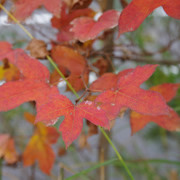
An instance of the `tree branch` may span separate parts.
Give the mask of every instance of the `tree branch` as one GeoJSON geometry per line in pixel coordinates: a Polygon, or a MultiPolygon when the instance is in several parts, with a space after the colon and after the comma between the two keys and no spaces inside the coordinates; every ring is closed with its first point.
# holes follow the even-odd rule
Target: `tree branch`
{"type": "Polygon", "coordinates": [[[180,63],[180,58],[179,60],[165,59],[162,60],[161,58],[161,60],[157,59],[150,59],[146,57],[137,56],[133,56],[127,57],[128,56],[122,57],[124,56],[117,56],[113,55],[112,54],[113,58],[119,59],[123,61],[129,61],[142,62],[151,64],[155,64],[168,65],[168,66],[171,65],[179,65],[180,63]]]}

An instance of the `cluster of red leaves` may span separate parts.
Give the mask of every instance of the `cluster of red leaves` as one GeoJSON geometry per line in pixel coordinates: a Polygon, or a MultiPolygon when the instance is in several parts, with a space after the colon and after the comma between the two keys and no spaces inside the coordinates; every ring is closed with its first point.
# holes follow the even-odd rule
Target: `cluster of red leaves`
{"type": "MultiPolygon", "coordinates": [[[[73,40],[77,39],[83,42],[95,38],[101,31],[112,28],[118,25],[119,27],[119,34],[127,32],[136,30],[148,15],[153,12],[153,10],[161,6],[162,6],[166,13],[170,16],[174,18],[180,19],[180,1],[178,0],[170,1],[172,0],[132,0],[130,4],[123,10],[121,15],[119,11],[114,10],[110,10],[102,14],[102,15],[97,21],[93,20],[95,13],[93,10],[84,8],[92,2],[88,0],[88,3],[83,2],[84,6],[83,5],[78,8],[72,8],[71,6],[71,11],[67,13],[68,9],[67,3],[68,4],[67,0],[54,0],[50,1],[46,0],[38,0],[34,1],[24,0],[17,0],[14,4],[13,10],[14,16],[20,20],[24,20],[26,18],[31,15],[34,10],[43,5],[47,10],[54,14],[55,17],[52,18],[52,26],[60,30],[60,33],[58,33],[58,39],[60,42],[73,40]]],[[[74,4],[81,4],[83,3],[76,0],[74,4]]],[[[69,3],[73,5],[73,2],[69,3]]]]}
{"type": "MultiPolygon", "coordinates": [[[[37,60],[27,55],[23,50],[19,49],[13,50],[10,44],[6,42],[0,42],[0,59],[5,63],[0,68],[0,80],[5,80],[6,82],[0,86],[0,111],[6,111],[14,108],[26,102],[35,101],[37,114],[36,117],[26,114],[27,118],[32,123],[36,122],[35,131],[23,154],[24,165],[31,165],[38,159],[41,170],[49,174],[55,158],[51,145],[56,142],[59,135],[54,128],[48,127],[39,122],[43,122],[47,125],[53,125],[61,115],[65,117],[59,128],[62,134],[62,137],[67,147],[78,137],[82,130],[84,118],[97,125],[110,129],[110,121],[115,119],[123,108],[129,108],[133,110],[131,114],[131,122],[132,134],[138,131],[151,121],[155,122],[164,128],[170,130],[175,130],[179,129],[180,123],[180,119],[176,112],[169,107],[166,103],[174,97],[180,84],[166,84],[146,90],[140,88],[140,85],[150,77],[158,65],[149,65],[125,70],[116,75],[112,73],[106,73],[90,85],[89,90],[102,92],[93,101],[86,101],[74,104],[65,96],[61,94],[56,86],[59,81],[60,77],[55,71],[51,74],[47,68],[37,60]]],[[[133,0],[121,13],[113,9],[103,13],[97,21],[95,19],[95,12],[88,7],[92,0],[82,3],[77,0],[70,9],[65,2],[69,0],[38,0],[34,1],[24,0],[18,0],[14,2],[13,12],[14,16],[20,20],[23,20],[32,14],[34,10],[43,5],[49,11],[54,15],[51,21],[53,26],[59,30],[57,38],[60,43],[74,41],[78,40],[84,42],[95,38],[102,31],[119,26],[119,34],[137,29],[147,16],[156,8],[162,6],[168,15],[180,20],[180,1],[176,0],[172,1],[168,0],[133,0]]],[[[73,49],[66,46],[59,45],[53,47],[51,51],[51,55],[58,66],[76,91],[83,90],[88,82],[89,73],[86,60],[83,56],[73,49]]],[[[8,163],[14,163],[17,159],[17,155],[14,149],[14,142],[7,134],[0,136],[0,156],[5,158],[8,163]],[[8,159],[11,157],[12,162],[8,159]]]]}
{"type": "MultiPolygon", "coordinates": [[[[15,81],[7,82],[0,87],[1,94],[0,95],[0,110],[3,111],[9,110],[14,108],[25,102],[32,101],[36,101],[36,109],[37,111],[36,122],[42,121],[47,124],[54,124],[60,116],[65,116],[64,120],[61,124],[59,129],[62,133],[63,140],[65,141],[67,147],[80,135],[83,124],[83,118],[85,118],[93,123],[93,124],[103,126],[101,127],[109,128],[109,120],[115,119],[122,107],[127,107],[137,112],[147,115],[164,115],[169,113],[169,108],[160,93],[150,90],[141,89],[139,86],[151,76],[157,65],[147,65],[142,67],[138,66],[137,68],[123,71],[116,75],[111,73],[105,74],[97,80],[90,86],[90,90],[97,90],[102,92],[95,100],[94,102],[90,101],[85,101],[75,105],[66,97],[60,94],[56,86],[50,86],[49,81],[49,72],[47,68],[37,60],[30,57],[21,49],[12,50],[10,44],[6,42],[0,42],[0,60],[6,58],[20,70],[20,79],[15,81]]],[[[85,64],[84,59],[79,60],[79,56],[74,51],[67,56],[67,48],[62,46],[57,46],[52,50],[53,54],[58,54],[54,56],[57,63],[61,62],[64,67],[72,69],[71,66],[82,69],[86,67],[85,64]],[[59,57],[60,55],[60,61],[58,61],[59,57]],[[74,56],[73,60],[70,59],[74,56]]],[[[74,75],[76,71],[79,72],[79,70],[74,69],[74,75]]]]}
{"type": "Polygon", "coordinates": [[[25,102],[32,101],[36,101],[36,107],[37,113],[36,122],[41,121],[47,124],[51,124],[55,123],[59,116],[65,116],[65,120],[63,122],[60,126],[60,131],[62,132],[62,136],[67,146],[71,144],[73,140],[77,138],[81,131],[83,123],[83,118],[85,118],[97,125],[107,128],[109,127],[109,123],[104,111],[100,111],[97,104],[87,101],[81,103],[77,105],[75,105],[66,97],[60,94],[56,86],[52,86],[48,83],[49,77],[49,72],[47,68],[37,60],[33,59],[27,55],[24,51],[20,49],[12,50],[10,44],[6,42],[0,42],[0,60],[6,58],[20,70],[21,74],[21,78],[17,81],[7,82],[0,87],[0,91],[5,93],[0,94],[0,111],[6,111],[14,108],[25,102]],[[33,68],[33,73],[31,72],[33,68]]]}

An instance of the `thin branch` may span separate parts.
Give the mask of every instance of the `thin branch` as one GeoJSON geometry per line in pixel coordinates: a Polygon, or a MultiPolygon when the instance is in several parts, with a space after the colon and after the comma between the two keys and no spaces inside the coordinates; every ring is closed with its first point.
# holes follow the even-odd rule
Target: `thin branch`
{"type": "Polygon", "coordinates": [[[167,66],[172,65],[179,65],[180,63],[180,58],[179,60],[165,59],[160,59],[162,60],[156,59],[150,59],[146,57],[136,56],[132,56],[128,57],[118,56],[113,55],[112,54],[113,58],[119,59],[123,61],[129,61],[142,62],[147,63],[154,64],[169,65],[167,66]]]}

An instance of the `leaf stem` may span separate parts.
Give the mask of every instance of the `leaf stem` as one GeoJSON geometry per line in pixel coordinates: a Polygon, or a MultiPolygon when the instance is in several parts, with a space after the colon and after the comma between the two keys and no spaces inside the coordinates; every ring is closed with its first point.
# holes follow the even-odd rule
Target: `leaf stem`
{"type": "Polygon", "coordinates": [[[0,6],[0,7],[12,20],[19,25],[24,32],[31,38],[29,39],[33,39],[34,38],[30,32],[15,18],[1,3],[0,6]]]}
{"type": "MultiPolygon", "coordinates": [[[[131,180],[135,180],[134,179],[130,171],[126,165],[126,163],[124,161],[116,148],[106,133],[101,126],[100,129],[103,134],[108,141],[110,145],[111,145],[115,152],[118,158],[124,167],[131,179],[131,180]]],[[[46,56],[49,61],[59,74],[67,84],[67,85],[78,99],[79,97],[79,96],[75,90],[72,86],[66,79],[62,72],[59,70],[58,66],[54,63],[53,59],[49,56],[46,56]]],[[[30,32],[13,16],[2,4],[0,4],[0,8],[15,22],[19,25],[19,27],[31,38],[29,39],[34,39],[34,38],[30,32]]]]}
{"type": "Polygon", "coordinates": [[[122,157],[113,143],[107,134],[101,126],[100,129],[103,134],[111,146],[115,152],[120,162],[121,162],[128,174],[131,179],[131,180],[135,180],[134,179],[132,175],[125,162],[122,157]]]}

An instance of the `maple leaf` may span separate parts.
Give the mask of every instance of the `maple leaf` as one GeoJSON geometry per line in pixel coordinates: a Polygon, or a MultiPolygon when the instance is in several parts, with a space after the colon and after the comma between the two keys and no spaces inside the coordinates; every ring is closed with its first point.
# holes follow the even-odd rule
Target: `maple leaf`
{"type": "MultiPolygon", "coordinates": [[[[131,124],[132,134],[133,134],[145,127],[149,122],[154,122],[160,126],[170,131],[177,130],[179,130],[180,128],[180,118],[179,116],[172,108],[168,107],[169,111],[169,114],[167,115],[151,116],[147,115],[143,115],[133,111],[134,112],[131,112],[130,120],[131,124]]],[[[167,83],[169,84],[164,84],[152,87],[151,90],[158,92],[162,95],[167,102],[169,102],[176,94],[177,89],[180,87],[180,84],[173,84],[167,83]]]]}
{"type": "Polygon", "coordinates": [[[52,1],[46,0],[31,0],[33,1],[27,0],[18,0],[14,3],[14,7],[12,8],[13,14],[16,18],[22,21],[26,19],[27,17],[31,15],[34,10],[43,5],[48,11],[52,13],[56,16],[59,17],[62,3],[62,0],[50,0],[52,1]]]}
{"type": "Polygon", "coordinates": [[[69,30],[73,27],[72,26],[70,23],[75,18],[83,16],[94,17],[95,13],[92,9],[86,8],[87,9],[74,10],[68,13],[67,7],[65,3],[62,4],[61,14],[60,18],[54,17],[51,20],[52,26],[58,29],[59,29],[60,32],[57,35],[57,40],[61,42],[74,40],[74,33],[69,30]]]}
{"type": "MultiPolygon", "coordinates": [[[[43,83],[37,81],[37,82],[30,80],[22,80],[24,81],[20,81],[8,82],[0,86],[0,91],[4,93],[0,93],[0,111],[6,111],[14,108],[20,105],[25,102],[32,101],[43,101],[44,95],[50,93],[51,90],[47,84],[43,83]]],[[[56,91],[53,87],[53,90],[51,91],[56,91]]]]}
{"type": "MultiPolygon", "coordinates": [[[[36,129],[28,144],[25,149],[24,153],[23,154],[23,162],[24,166],[29,166],[35,163],[36,159],[39,163],[40,169],[47,174],[50,174],[51,169],[54,163],[55,157],[55,155],[50,145],[56,143],[59,136],[59,134],[55,128],[53,127],[47,127],[43,124],[39,122],[35,125],[36,129]]],[[[35,119],[35,116],[29,113],[25,113],[25,116],[27,120],[31,123],[34,123],[35,119]]]]}
{"type": "MultiPolygon", "coordinates": [[[[11,46],[9,43],[5,42],[0,42],[0,60],[6,58],[13,64],[18,68],[21,74],[21,77],[18,81],[8,82],[0,86],[0,91],[4,93],[0,93],[0,111],[6,111],[14,108],[26,102],[32,101],[36,101],[36,109],[40,108],[41,106],[47,102],[53,97],[60,94],[57,88],[58,87],[50,87],[48,83],[49,76],[49,72],[47,68],[37,60],[33,59],[27,55],[26,55],[24,51],[20,49],[12,50],[11,46]]],[[[50,121],[49,120],[49,124],[53,124],[56,120],[55,119],[50,121]]]]}
{"type": "MultiPolygon", "coordinates": [[[[52,57],[54,61],[58,66],[61,70],[61,67],[66,69],[71,72],[70,73],[69,77],[67,79],[76,91],[78,91],[84,88],[84,83],[88,83],[89,76],[89,72],[88,70],[86,61],[83,56],[73,49],[65,46],[55,46],[52,50],[52,57]]],[[[61,78],[58,74],[56,75],[60,78],[59,79],[61,78]]]]}
{"type": "MultiPolygon", "coordinates": [[[[0,110],[2,111],[6,111],[16,107],[25,102],[36,100],[40,99],[44,101],[43,98],[43,92],[47,94],[46,91],[50,92],[50,88],[46,82],[49,78],[49,72],[47,68],[36,60],[28,56],[23,50],[19,49],[13,50],[10,44],[6,42],[0,42],[0,60],[2,60],[6,57],[8,59],[10,63],[14,64],[19,70],[21,74],[21,78],[18,81],[8,82],[0,86],[0,89],[2,93],[0,95],[0,110]],[[33,72],[32,74],[32,70],[33,68],[33,72]]],[[[52,90],[55,91],[57,90],[52,90]]]]}
{"type": "Polygon", "coordinates": [[[1,134],[0,137],[0,158],[2,158],[3,157],[8,164],[13,164],[18,161],[18,157],[17,153],[15,149],[14,143],[14,139],[12,138],[7,134],[1,134]]]}
{"type": "Polygon", "coordinates": [[[62,133],[62,137],[65,142],[67,148],[77,137],[78,137],[80,133],[83,126],[83,118],[85,118],[95,125],[98,125],[107,128],[109,128],[109,121],[104,111],[98,106],[95,103],[88,101],[83,102],[77,105],[72,104],[72,102],[68,99],[60,95],[53,98],[52,97],[50,102],[45,104],[41,107],[37,113],[36,122],[42,121],[45,123],[52,119],[56,119],[56,118],[61,116],[65,116],[65,118],[61,124],[59,128],[59,129],[62,133]]]}
{"type": "Polygon", "coordinates": [[[151,76],[157,66],[158,65],[146,65],[142,67],[138,66],[132,71],[128,73],[124,76],[120,77],[117,83],[116,88],[109,90],[107,90],[99,95],[96,99],[95,102],[100,104],[101,108],[107,112],[107,114],[108,118],[112,120],[113,119],[117,116],[119,112],[122,107],[127,107],[136,111],[140,113],[157,115],[164,114],[168,113],[168,108],[165,101],[162,96],[158,93],[154,91],[146,90],[139,88],[139,86],[151,76]]]}
{"type": "Polygon", "coordinates": [[[180,19],[180,1],[178,0],[145,0],[132,0],[132,1],[122,12],[119,19],[119,34],[121,34],[127,32],[136,30],[148,15],[155,9],[161,6],[162,6],[166,13],[170,16],[177,19],[180,19]]]}
{"type": "Polygon", "coordinates": [[[94,39],[101,31],[113,28],[118,25],[118,21],[120,13],[119,11],[113,10],[109,10],[104,13],[101,16],[98,20],[99,21],[95,21],[91,18],[87,17],[81,17],[74,20],[70,23],[74,26],[71,29],[72,32],[74,32],[74,37],[82,42],[84,42],[88,40],[94,39]]]}

